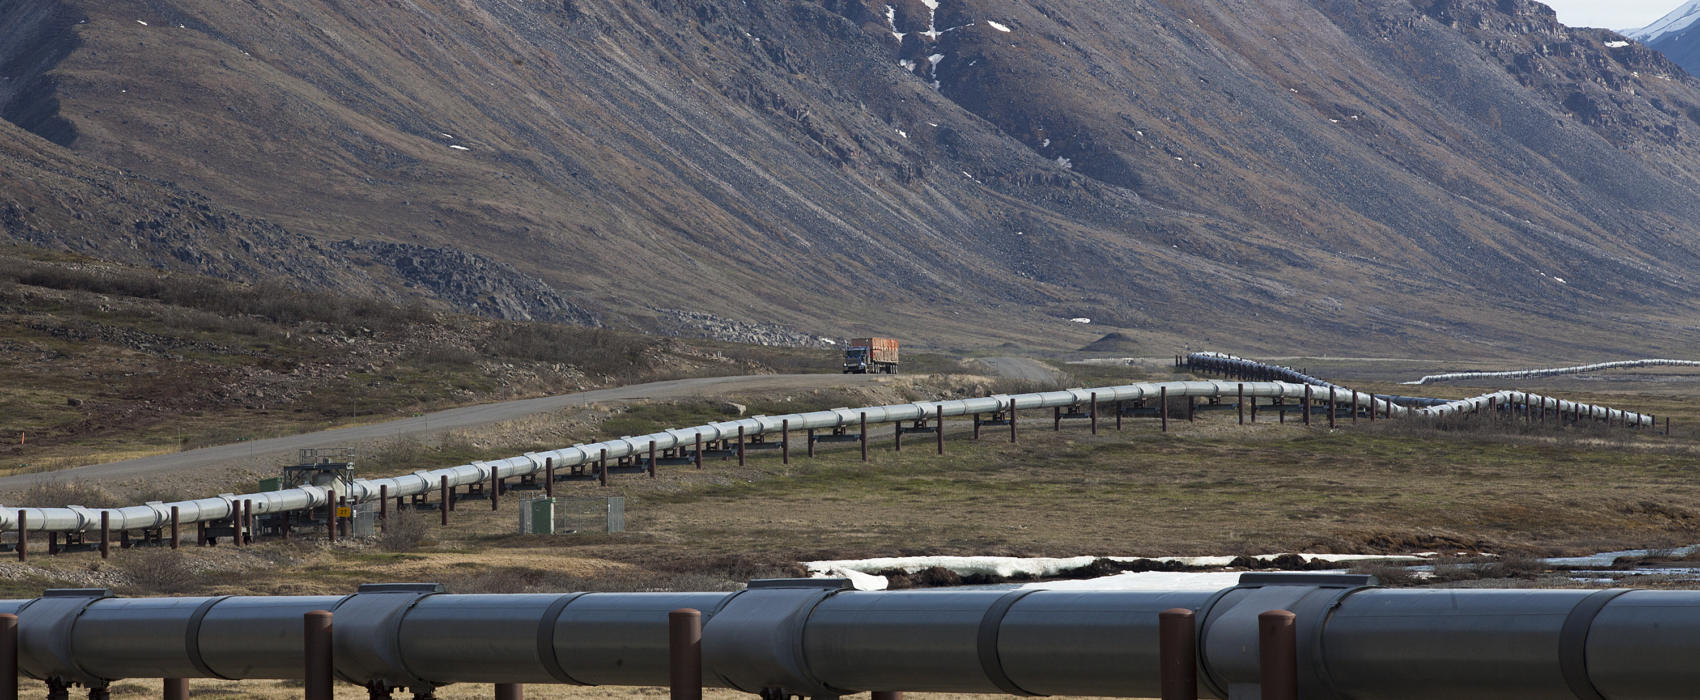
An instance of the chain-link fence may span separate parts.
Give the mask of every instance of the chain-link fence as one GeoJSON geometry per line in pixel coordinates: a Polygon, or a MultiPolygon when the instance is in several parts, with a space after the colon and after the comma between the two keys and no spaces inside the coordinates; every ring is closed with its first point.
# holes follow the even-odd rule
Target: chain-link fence
{"type": "Polygon", "coordinates": [[[522,499],[519,513],[521,534],[622,533],[625,525],[625,497],[594,498],[576,497],[538,497],[522,499]]]}

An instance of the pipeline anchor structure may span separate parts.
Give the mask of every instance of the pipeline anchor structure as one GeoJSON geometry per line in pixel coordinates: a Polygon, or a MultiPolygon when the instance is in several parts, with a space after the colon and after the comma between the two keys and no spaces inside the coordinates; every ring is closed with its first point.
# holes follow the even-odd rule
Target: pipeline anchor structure
{"type": "Polygon", "coordinates": [[[102,590],[55,590],[37,599],[0,601],[0,613],[17,615],[17,662],[5,677],[27,676],[61,690],[75,684],[100,692],[114,680],[136,678],[306,679],[311,666],[329,660],[335,680],[370,688],[380,698],[399,688],[427,698],[440,686],[463,683],[498,684],[511,697],[524,684],[639,686],[704,685],[771,697],[831,698],[855,693],[938,692],[1155,698],[1180,686],[1230,700],[1276,697],[1355,700],[1608,698],[1612,700],[1692,697],[1700,671],[1700,591],[1588,590],[1382,589],[1368,575],[1244,574],[1237,586],[1216,591],[949,590],[861,592],[833,579],[761,580],[736,593],[601,593],[454,595],[432,584],[371,584],[348,596],[152,598],[120,599],[102,590]],[[677,647],[680,615],[697,611],[701,627],[686,654],[677,647]],[[328,652],[304,630],[335,628],[328,652]],[[1191,635],[1164,622],[1191,622],[1191,635]]]}

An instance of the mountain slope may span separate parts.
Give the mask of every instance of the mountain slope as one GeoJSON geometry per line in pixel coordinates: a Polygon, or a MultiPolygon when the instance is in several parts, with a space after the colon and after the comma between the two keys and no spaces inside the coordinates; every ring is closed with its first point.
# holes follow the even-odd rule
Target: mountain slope
{"type": "MultiPolygon", "coordinates": [[[[1534,347],[1557,334],[1570,347],[1671,347],[1693,330],[1700,86],[1646,52],[1610,47],[1611,33],[1563,28],[1537,3],[1392,0],[1130,1],[892,0],[471,3],[155,0],[120,7],[83,0],[0,0],[0,16],[33,18],[0,28],[0,62],[25,89],[0,93],[0,112],[80,159],[175,183],[241,216],[362,261],[380,285],[418,284],[405,271],[439,267],[441,288],[459,279],[457,262],[401,263],[409,250],[466,250],[558,291],[561,302],[619,323],[658,324],[684,309],[832,334],[892,328],[927,344],[1029,343],[1079,346],[1101,334],[1062,321],[1080,315],[1166,340],[1238,337],[1251,346],[1373,337],[1400,346],[1534,347]]],[[[94,249],[123,248],[102,226],[64,231],[94,249]]],[[[229,235],[207,233],[204,246],[226,246],[229,235]]]]}
{"type": "Polygon", "coordinates": [[[1689,2],[1674,10],[1652,24],[1640,29],[1624,32],[1627,36],[1660,52],[1692,74],[1700,72],[1700,17],[1700,2],[1689,2]]]}

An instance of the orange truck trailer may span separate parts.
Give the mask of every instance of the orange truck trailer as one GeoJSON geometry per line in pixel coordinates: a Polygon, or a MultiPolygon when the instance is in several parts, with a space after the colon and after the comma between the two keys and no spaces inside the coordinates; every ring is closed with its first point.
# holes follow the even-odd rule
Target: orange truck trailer
{"type": "Polygon", "coordinates": [[[843,373],[878,373],[895,374],[899,363],[899,342],[895,338],[858,338],[849,340],[845,348],[843,369],[843,373]]]}

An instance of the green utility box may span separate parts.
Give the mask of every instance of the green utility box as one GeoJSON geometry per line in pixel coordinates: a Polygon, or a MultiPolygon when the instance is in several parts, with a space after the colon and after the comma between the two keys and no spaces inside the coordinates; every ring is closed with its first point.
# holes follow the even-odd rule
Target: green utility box
{"type": "Polygon", "coordinates": [[[555,534],[555,516],[556,498],[535,498],[528,502],[529,510],[528,522],[523,524],[524,529],[530,534],[555,534]]]}
{"type": "Polygon", "coordinates": [[[281,477],[271,477],[259,480],[258,492],[269,492],[281,490],[281,477]]]}

